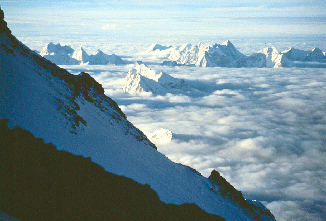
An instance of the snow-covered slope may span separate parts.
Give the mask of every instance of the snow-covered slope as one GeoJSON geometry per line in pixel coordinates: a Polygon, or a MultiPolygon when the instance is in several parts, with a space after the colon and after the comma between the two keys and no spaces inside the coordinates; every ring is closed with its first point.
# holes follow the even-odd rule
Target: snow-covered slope
{"type": "Polygon", "coordinates": [[[31,132],[35,137],[43,138],[45,143],[53,143],[58,149],[62,149],[77,155],[82,155],[86,157],[91,157],[92,161],[102,166],[106,171],[130,178],[142,184],[149,184],[158,194],[161,200],[167,203],[179,204],[186,203],[194,203],[207,212],[219,215],[227,220],[274,220],[273,215],[264,206],[253,204],[248,200],[244,200],[239,191],[237,196],[241,198],[241,202],[221,193],[222,185],[204,177],[189,167],[174,163],[156,150],[155,146],[147,138],[144,134],[130,123],[115,102],[104,95],[104,88],[86,73],[75,76],[60,68],[30,50],[11,35],[2,16],[0,16],[0,84],[1,92],[0,97],[1,103],[0,118],[9,118],[8,125],[11,128],[18,126],[31,132]]]}
{"type": "Polygon", "coordinates": [[[150,92],[156,94],[164,94],[170,92],[176,92],[182,90],[186,91],[190,89],[190,86],[183,80],[178,79],[174,78],[169,75],[162,72],[158,73],[142,64],[136,63],[129,71],[125,79],[125,85],[123,89],[124,92],[134,94],[132,93],[150,92]]]}
{"type": "Polygon", "coordinates": [[[197,65],[197,62],[203,58],[201,57],[204,57],[206,50],[207,52],[207,47],[206,47],[201,43],[197,44],[199,45],[184,44],[179,47],[171,52],[169,58],[170,60],[175,61],[179,64],[186,65],[197,65]]]}
{"type": "Polygon", "coordinates": [[[85,50],[81,47],[77,48],[74,52],[73,51],[72,58],[77,60],[78,62],[82,64],[86,64],[89,60],[89,56],[85,50]]]}
{"type": "Polygon", "coordinates": [[[75,50],[68,46],[61,46],[59,43],[55,45],[51,42],[47,44],[41,52],[40,55],[54,63],[58,65],[75,65],[79,64],[100,65],[114,64],[116,65],[125,63],[120,57],[114,54],[110,55],[105,54],[101,50],[97,50],[94,54],[88,55],[86,51],[81,47],[80,47],[75,50]]]}
{"type": "Polygon", "coordinates": [[[326,61],[325,52],[323,52],[318,48],[313,49],[311,52],[292,48],[286,51],[279,53],[275,47],[267,47],[249,56],[246,56],[236,49],[236,47],[229,41],[226,42],[209,46],[208,47],[200,43],[198,45],[184,44],[178,47],[169,46],[169,47],[153,45],[146,51],[152,55],[160,55],[162,58],[164,54],[171,62],[165,61],[164,60],[163,65],[171,66],[182,65],[193,65],[199,67],[238,67],[236,68],[244,67],[267,68],[290,67],[298,67],[302,66],[313,67],[326,67],[326,61]],[[153,48],[155,48],[155,54],[153,49],[153,48]]]}
{"type": "Polygon", "coordinates": [[[244,57],[245,57],[242,53],[238,51],[230,41],[227,41],[222,44],[216,44],[212,46],[209,46],[208,50],[202,58],[202,60],[198,61],[197,62],[196,66],[207,67],[231,67],[235,66],[233,65],[235,61],[244,57]]]}

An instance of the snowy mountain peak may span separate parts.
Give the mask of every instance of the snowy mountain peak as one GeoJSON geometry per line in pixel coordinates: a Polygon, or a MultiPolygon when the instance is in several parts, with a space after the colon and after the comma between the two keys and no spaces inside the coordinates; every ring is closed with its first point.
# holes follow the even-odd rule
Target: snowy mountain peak
{"type": "Polygon", "coordinates": [[[86,51],[81,47],[75,50],[68,46],[61,46],[60,43],[54,44],[51,42],[45,46],[41,52],[40,55],[54,63],[58,65],[71,65],[86,64],[93,65],[122,64],[126,63],[118,56],[113,54],[112,55],[108,55],[103,52],[99,49],[92,55],[88,55],[86,51]]]}
{"type": "Polygon", "coordinates": [[[148,67],[143,64],[136,63],[129,71],[125,79],[125,85],[123,89],[124,92],[133,94],[135,93],[150,92],[156,94],[162,94],[174,92],[181,90],[189,90],[189,85],[183,80],[178,79],[174,78],[169,75],[159,71],[155,71],[148,67]]]}
{"type": "Polygon", "coordinates": [[[87,63],[89,60],[89,56],[86,52],[82,47],[80,47],[74,51],[72,55],[72,58],[76,59],[76,60],[81,62],[82,63],[87,63]]]}
{"type": "Polygon", "coordinates": [[[70,55],[75,51],[69,46],[61,46],[60,43],[56,44],[55,44],[51,42],[50,43],[46,45],[43,49],[40,54],[41,56],[48,55],[61,54],[66,55],[70,55]]]}
{"type": "Polygon", "coordinates": [[[209,46],[208,47],[200,43],[196,45],[184,44],[174,50],[170,54],[169,59],[173,61],[177,62],[177,64],[186,65],[193,65],[203,67],[207,67],[222,66],[226,67],[231,65],[235,60],[245,57],[242,53],[238,51],[230,41],[227,41],[222,44],[217,44],[209,46]]]}
{"type": "Polygon", "coordinates": [[[173,46],[165,46],[155,43],[151,45],[146,51],[146,53],[147,53],[158,50],[159,51],[167,50],[168,49],[172,47],[173,46]]]}
{"type": "Polygon", "coordinates": [[[92,55],[103,55],[104,54],[100,49],[96,49],[98,50],[92,55]]]}
{"type": "Polygon", "coordinates": [[[230,46],[233,47],[235,46],[228,40],[224,42],[220,45],[230,46]]]}

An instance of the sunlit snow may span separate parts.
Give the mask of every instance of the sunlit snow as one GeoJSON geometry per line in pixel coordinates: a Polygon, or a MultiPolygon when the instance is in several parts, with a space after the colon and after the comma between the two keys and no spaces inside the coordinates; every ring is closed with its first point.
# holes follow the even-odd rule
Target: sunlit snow
{"type": "MultiPolygon", "coordinates": [[[[326,74],[325,63],[320,61],[326,50],[325,35],[326,25],[325,10],[325,1],[310,1],[303,5],[292,3],[290,7],[272,7],[270,1],[260,5],[248,1],[243,5],[234,8],[234,0],[228,3],[222,2],[228,7],[219,7],[220,1],[211,2],[212,8],[198,8],[199,1],[184,10],[143,10],[144,2],[128,1],[125,5],[131,4],[132,10],[102,9],[94,8],[87,4],[80,8],[72,7],[46,8],[39,10],[21,6],[27,2],[17,4],[16,10],[7,10],[8,23],[17,37],[34,50],[40,51],[50,42],[59,42],[75,49],[82,46],[88,53],[93,54],[99,49],[108,55],[117,54],[128,64],[124,65],[74,65],[70,63],[71,56],[62,57],[63,67],[75,74],[85,71],[103,85],[106,94],[116,101],[131,122],[143,131],[157,146],[159,151],[168,156],[171,160],[191,166],[206,176],[214,169],[218,170],[226,179],[246,196],[263,202],[279,220],[324,220],[326,215],[326,199],[325,195],[326,165],[325,161],[326,153],[326,74]],[[126,77],[137,61],[158,74],[162,72],[176,79],[182,79],[191,89],[175,91],[166,90],[160,93],[125,93],[126,77]],[[228,38],[245,57],[236,61],[234,67],[195,67],[199,53],[169,56],[183,45],[190,51],[200,47],[206,50],[211,46],[222,43],[228,38]],[[187,66],[179,66],[180,61],[188,61],[187,66]],[[260,68],[265,65],[278,68],[260,68]],[[135,4],[141,9],[134,10],[135,4]]],[[[1,4],[9,8],[10,0],[1,4]]],[[[171,5],[169,1],[162,5],[171,5]]],[[[185,5],[184,1],[178,5],[185,5]]]]}

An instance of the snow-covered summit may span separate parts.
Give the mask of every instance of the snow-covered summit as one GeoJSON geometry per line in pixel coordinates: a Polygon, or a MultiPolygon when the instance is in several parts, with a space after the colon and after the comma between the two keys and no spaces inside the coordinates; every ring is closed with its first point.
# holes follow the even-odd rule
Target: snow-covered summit
{"type": "Polygon", "coordinates": [[[79,61],[73,58],[72,59],[73,52],[74,54],[74,49],[73,49],[69,46],[61,46],[60,43],[56,44],[55,44],[51,42],[45,46],[42,50],[40,54],[40,55],[49,60],[59,65],[61,64],[74,65],[79,64],[79,61]]]}
{"type": "Polygon", "coordinates": [[[280,55],[278,51],[277,51],[275,47],[267,47],[263,49],[257,52],[257,53],[264,54],[265,56],[265,60],[266,62],[264,66],[268,68],[270,68],[282,66],[281,61],[282,55],[280,55]]]}
{"type": "Polygon", "coordinates": [[[206,46],[205,46],[201,43],[197,44],[199,45],[184,44],[178,47],[170,53],[169,59],[183,65],[194,65],[198,66],[197,64],[202,58],[205,54],[206,51],[208,50],[206,46]]]}
{"type": "Polygon", "coordinates": [[[86,63],[89,61],[89,56],[85,50],[81,47],[78,48],[73,52],[72,57],[73,58],[80,62],[81,64],[86,63]]]}
{"type": "Polygon", "coordinates": [[[178,79],[174,78],[167,74],[162,72],[157,72],[151,69],[143,64],[136,63],[129,71],[125,79],[125,85],[123,89],[124,92],[134,94],[136,93],[149,92],[156,94],[162,94],[180,91],[181,90],[189,90],[189,85],[183,80],[178,79]]]}
{"type": "Polygon", "coordinates": [[[110,55],[108,55],[104,53],[100,50],[97,50],[94,54],[89,56],[89,63],[87,64],[94,65],[100,65],[113,64],[117,65],[121,64],[125,64],[125,62],[118,56],[114,54],[110,55]]]}
{"type": "Polygon", "coordinates": [[[284,56],[291,60],[296,61],[305,61],[306,57],[308,56],[309,52],[291,47],[287,50],[281,52],[284,56]]]}
{"type": "Polygon", "coordinates": [[[210,67],[221,66],[225,67],[229,66],[236,60],[244,57],[244,55],[236,49],[234,45],[228,40],[222,44],[217,44],[209,46],[205,46],[204,44],[200,43],[196,45],[184,44],[176,48],[170,52],[169,59],[178,63],[182,65],[193,65],[201,67],[210,67]]]}
{"type": "Polygon", "coordinates": [[[40,55],[54,63],[58,65],[75,65],[80,64],[99,65],[103,65],[112,64],[117,65],[125,63],[120,57],[114,54],[108,55],[104,53],[98,49],[94,54],[90,55],[81,47],[80,47],[75,50],[69,46],[61,46],[60,43],[54,44],[51,42],[45,46],[41,52],[40,55]]]}
{"type": "Polygon", "coordinates": [[[48,55],[59,54],[72,55],[74,53],[74,49],[73,49],[69,46],[61,46],[60,43],[56,44],[55,44],[51,42],[50,43],[46,45],[43,49],[40,54],[41,56],[48,55]]]}
{"type": "Polygon", "coordinates": [[[217,44],[206,46],[201,43],[196,45],[186,44],[176,47],[169,46],[169,47],[154,44],[148,49],[148,53],[161,57],[168,58],[169,61],[164,60],[162,64],[168,66],[187,65],[201,67],[238,67],[236,68],[245,67],[267,68],[290,67],[299,67],[309,63],[309,67],[326,67],[326,61],[325,52],[324,52],[318,48],[316,48],[311,51],[306,51],[292,48],[279,53],[275,47],[267,47],[249,56],[243,54],[228,40],[221,44],[217,44]],[[155,54],[153,50],[155,47],[155,54]]]}

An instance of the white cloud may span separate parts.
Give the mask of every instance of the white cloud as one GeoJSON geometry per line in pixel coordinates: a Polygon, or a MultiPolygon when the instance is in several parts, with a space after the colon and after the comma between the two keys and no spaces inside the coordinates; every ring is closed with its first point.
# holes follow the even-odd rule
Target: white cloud
{"type": "MultiPolygon", "coordinates": [[[[161,128],[169,129],[173,134],[171,142],[163,145],[157,144],[158,150],[167,155],[171,160],[191,166],[207,177],[214,168],[218,170],[231,184],[244,193],[246,198],[251,198],[261,200],[272,210],[278,220],[299,220],[303,217],[308,220],[321,220],[325,211],[320,208],[325,205],[326,155],[325,143],[326,123],[326,74],[325,69],[234,69],[222,68],[166,67],[155,64],[156,60],[151,60],[151,67],[156,68],[175,77],[187,80],[197,91],[190,93],[185,92],[180,94],[169,93],[161,95],[148,94],[145,96],[122,94],[123,83],[118,80],[124,78],[128,71],[128,66],[100,67],[88,70],[104,86],[107,94],[116,100],[131,122],[146,133],[150,134],[161,128]]],[[[133,57],[134,61],[144,59],[133,57]]]]}

